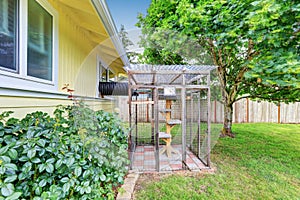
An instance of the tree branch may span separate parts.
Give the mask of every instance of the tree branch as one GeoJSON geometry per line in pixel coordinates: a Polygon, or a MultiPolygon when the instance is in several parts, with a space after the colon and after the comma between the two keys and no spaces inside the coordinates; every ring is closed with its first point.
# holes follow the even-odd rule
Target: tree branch
{"type": "Polygon", "coordinates": [[[251,59],[252,61],[253,57],[259,54],[259,52],[255,51],[253,51],[254,47],[254,44],[252,39],[249,39],[248,42],[248,47],[246,59],[250,61],[251,59]]]}
{"type": "Polygon", "coordinates": [[[242,96],[238,98],[236,98],[235,102],[236,100],[236,102],[242,99],[247,98],[251,98],[251,96],[249,95],[245,95],[247,96],[242,96]]]}
{"type": "MultiPolygon", "coordinates": [[[[226,76],[225,67],[221,65],[217,62],[217,54],[215,50],[215,47],[212,40],[210,38],[208,39],[207,40],[211,54],[213,58],[214,64],[218,66],[217,71],[219,78],[222,90],[225,91],[226,87],[226,76]]],[[[223,94],[226,95],[227,98],[228,94],[227,94],[223,94]]]]}

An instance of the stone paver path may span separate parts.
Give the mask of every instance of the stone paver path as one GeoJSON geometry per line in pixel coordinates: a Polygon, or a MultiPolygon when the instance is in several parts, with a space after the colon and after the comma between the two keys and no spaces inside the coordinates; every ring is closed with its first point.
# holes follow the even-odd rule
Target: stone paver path
{"type": "MultiPolygon", "coordinates": [[[[155,167],[155,163],[154,146],[137,146],[133,157],[133,164],[132,168],[133,170],[142,172],[149,171],[156,171],[155,167]]],[[[175,149],[180,153],[178,154],[174,154],[173,153],[171,157],[168,157],[164,154],[160,155],[160,171],[171,171],[182,170],[182,159],[181,155],[182,149],[181,145],[172,145],[174,149],[175,149]]],[[[203,169],[207,169],[207,168],[191,151],[187,150],[187,154],[186,163],[188,170],[197,171],[199,171],[203,169]]]]}

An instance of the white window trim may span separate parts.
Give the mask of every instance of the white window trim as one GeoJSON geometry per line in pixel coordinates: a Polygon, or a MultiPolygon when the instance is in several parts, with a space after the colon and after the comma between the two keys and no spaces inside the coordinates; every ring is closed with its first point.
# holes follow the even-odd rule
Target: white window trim
{"type": "Polygon", "coordinates": [[[52,81],[49,81],[27,75],[27,43],[28,21],[28,1],[19,0],[19,13],[18,17],[19,21],[18,26],[18,50],[19,58],[17,63],[19,63],[18,72],[12,72],[5,70],[0,70],[0,87],[3,87],[38,91],[51,92],[58,91],[58,52],[59,48],[58,37],[58,13],[47,0],[36,0],[53,18],[53,37],[52,60],[52,81]]]}

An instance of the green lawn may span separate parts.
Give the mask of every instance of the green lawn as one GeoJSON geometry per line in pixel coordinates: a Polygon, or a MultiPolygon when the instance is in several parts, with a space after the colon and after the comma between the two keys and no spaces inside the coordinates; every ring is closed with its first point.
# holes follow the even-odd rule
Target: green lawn
{"type": "Polygon", "coordinates": [[[138,191],[137,195],[137,199],[157,199],[161,200],[168,199],[180,200],[185,199],[189,200],[194,199],[260,199],[264,200],[269,199],[300,199],[300,125],[269,124],[261,123],[255,124],[234,124],[233,130],[236,134],[236,138],[221,138],[213,149],[212,156],[212,161],[217,170],[216,174],[197,175],[193,176],[173,175],[168,176],[158,181],[142,183],[142,190],[138,191]]]}

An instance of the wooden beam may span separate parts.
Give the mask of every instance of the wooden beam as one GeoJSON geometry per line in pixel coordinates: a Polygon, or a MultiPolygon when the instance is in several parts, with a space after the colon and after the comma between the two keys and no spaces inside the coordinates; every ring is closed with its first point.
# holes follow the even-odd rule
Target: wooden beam
{"type": "Polygon", "coordinates": [[[155,87],[153,95],[154,105],[154,116],[155,126],[154,130],[155,136],[155,161],[156,170],[159,171],[160,171],[160,166],[159,149],[159,120],[158,103],[158,89],[156,88],[155,87]]]}
{"type": "Polygon", "coordinates": [[[179,74],[173,78],[170,82],[169,84],[171,84],[181,76],[183,74],[179,74]]]}
{"type": "Polygon", "coordinates": [[[187,84],[189,84],[193,82],[194,81],[196,81],[203,77],[204,75],[201,74],[201,75],[196,76],[193,78],[187,81],[187,84]]]}
{"type": "Polygon", "coordinates": [[[153,71],[154,70],[149,71],[135,70],[130,70],[131,73],[138,74],[150,74],[157,73],[159,75],[170,75],[175,74],[173,75],[182,74],[180,75],[184,74],[188,74],[209,75],[210,71],[199,71],[193,70],[185,71],[177,70],[179,71],[169,70],[153,71]]]}
{"type": "Polygon", "coordinates": [[[208,76],[207,79],[208,90],[207,93],[207,111],[208,109],[207,116],[207,166],[210,167],[211,167],[210,150],[211,152],[211,97],[210,84],[210,76],[208,76]]]}
{"type": "Polygon", "coordinates": [[[136,101],[131,101],[131,104],[137,105],[150,104],[154,104],[154,101],[146,101],[134,100],[136,101]]]}
{"type": "Polygon", "coordinates": [[[114,44],[110,43],[110,40],[108,43],[108,39],[106,40],[105,40],[101,43],[99,44],[100,50],[101,52],[105,52],[105,53],[115,57],[120,57],[113,45],[114,44]]]}
{"type": "Polygon", "coordinates": [[[185,75],[183,75],[182,79],[182,83],[183,87],[181,89],[181,116],[182,126],[181,130],[182,134],[182,168],[186,167],[185,166],[187,154],[186,147],[186,135],[187,115],[186,98],[186,88],[184,87],[186,82],[185,77],[185,75]]]}
{"type": "Polygon", "coordinates": [[[98,37],[107,38],[105,39],[109,38],[109,37],[105,30],[103,26],[102,27],[98,25],[95,26],[95,25],[89,22],[93,22],[91,21],[88,22],[84,21],[83,22],[79,22],[78,25],[82,28],[87,30],[95,34],[97,34],[98,37]]]}
{"type": "Polygon", "coordinates": [[[130,76],[132,80],[133,80],[135,84],[138,84],[135,78],[132,74],[128,74],[128,76],[130,76]]]}
{"type": "MultiPolygon", "coordinates": [[[[183,87],[187,89],[208,89],[209,87],[210,86],[202,85],[188,85],[184,86],[180,85],[172,85],[172,87],[175,87],[177,89],[182,89],[183,87]]],[[[166,86],[161,86],[163,85],[159,86],[149,85],[138,84],[136,85],[131,86],[134,88],[155,88],[162,89],[166,86]]]]}
{"type": "Polygon", "coordinates": [[[156,77],[156,73],[154,73],[153,72],[152,83],[150,84],[155,85],[156,77]]]}
{"type": "Polygon", "coordinates": [[[197,95],[198,105],[198,117],[197,132],[197,150],[198,148],[197,154],[198,158],[200,158],[201,152],[201,145],[200,145],[202,141],[201,140],[201,98],[200,100],[201,96],[199,92],[197,95]]]}
{"type": "MultiPolygon", "coordinates": [[[[84,34],[86,34],[89,39],[97,44],[98,44],[103,41],[109,37],[105,29],[102,24],[102,23],[94,11],[93,7],[90,7],[90,9],[86,8],[86,4],[83,4],[82,9],[78,9],[78,5],[70,3],[71,5],[65,3],[70,1],[60,1],[59,0],[59,5],[58,5],[64,12],[77,26],[83,30],[84,34]]],[[[72,0],[71,0],[72,3],[74,1],[72,0]]],[[[90,4],[87,5],[91,6],[90,4]]],[[[79,1],[82,2],[84,1],[79,1]]]]}
{"type": "Polygon", "coordinates": [[[128,143],[130,163],[130,169],[132,169],[133,161],[133,155],[134,151],[133,150],[135,149],[132,149],[132,127],[131,129],[132,125],[132,110],[131,105],[132,97],[130,83],[130,77],[128,77],[128,105],[129,103],[128,107],[129,121],[129,125],[130,129],[129,130],[128,143]]]}

